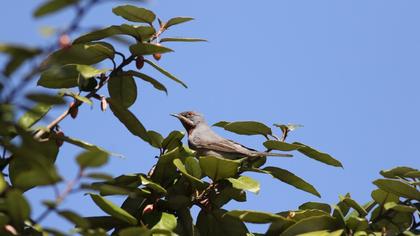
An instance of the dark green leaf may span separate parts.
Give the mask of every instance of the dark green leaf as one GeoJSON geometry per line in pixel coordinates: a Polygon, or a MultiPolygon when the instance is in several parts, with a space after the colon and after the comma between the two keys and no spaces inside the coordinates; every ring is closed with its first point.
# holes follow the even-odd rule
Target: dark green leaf
{"type": "Polygon", "coordinates": [[[329,216],[325,215],[321,216],[315,216],[304,219],[294,224],[286,229],[281,235],[284,236],[293,236],[305,233],[316,231],[327,230],[331,231],[336,230],[340,227],[339,226],[335,220],[335,219],[329,216]]]}
{"type": "Polygon", "coordinates": [[[78,38],[74,41],[74,44],[85,43],[89,42],[96,41],[109,37],[117,35],[128,35],[133,37],[139,41],[144,41],[149,39],[155,32],[155,28],[148,26],[136,26],[123,24],[121,25],[115,25],[99,30],[88,33],[78,38]]]}
{"type": "Polygon", "coordinates": [[[23,229],[24,221],[29,219],[31,212],[30,206],[28,202],[19,190],[15,189],[12,189],[6,193],[5,204],[8,214],[8,215],[15,226],[19,226],[18,227],[23,229]]]}
{"type": "Polygon", "coordinates": [[[261,224],[269,223],[277,221],[292,221],[282,216],[270,213],[257,211],[243,210],[234,210],[226,213],[226,214],[234,217],[239,219],[244,222],[252,223],[261,224]]]}
{"type": "Polygon", "coordinates": [[[300,148],[305,147],[300,145],[294,144],[292,144],[284,142],[271,140],[267,140],[269,141],[265,141],[263,144],[267,149],[271,149],[283,151],[290,151],[297,150],[300,148]]]}
{"type": "Polygon", "coordinates": [[[56,12],[72,5],[78,2],[80,0],[48,0],[40,6],[34,11],[34,15],[35,17],[39,17],[43,16],[56,12]]]}
{"type": "Polygon", "coordinates": [[[149,141],[150,145],[157,148],[162,148],[162,146],[163,136],[157,132],[152,130],[148,130],[147,133],[149,137],[150,140],[149,141]]]}
{"type": "Polygon", "coordinates": [[[48,57],[46,62],[48,65],[55,64],[62,64],[60,65],[69,64],[77,64],[90,65],[98,63],[108,58],[113,58],[115,52],[114,48],[110,44],[103,42],[94,42],[96,43],[75,44],[68,48],[61,49],[55,52],[48,57]]]}
{"type": "Polygon", "coordinates": [[[134,225],[138,224],[137,223],[137,219],[124,210],[117,206],[113,203],[98,195],[92,194],[90,194],[90,195],[92,199],[98,207],[99,207],[106,213],[129,224],[134,225]]]}
{"type": "Polygon", "coordinates": [[[347,220],[346,222],[346,226],[356,232],[359,231],[365,230],[370,226],[365,218],[361,218],[356,216],[350,216],[347,220]]]}
{"type": "Polygon", "coordinates": [[[142,42],[130,46],[130,51],[132,54],[137,56],[150,55],[158,53],[164,53],[173,52],[173,50],[169,48],[160,45],[149,43],[142,43],[142,42]]]}
{"type": "Polygon", "coordinates": [[[3,174],[1,172],[0,175],[0,194],[4,194],[2,193],[7,189],[8,185],[4,178],[3,174]]]}
{"type": "Polygon", "coordinates": [[[40,78],[37,83],[37,85],[47,88],[70,88],[78,86],[78,81],[79,73],[77,69],[77,65],[72,64],[74,65],[54,66],[52,67],[47,70],[42,72],[40,78]]]}
{"type": "Polygon", "coordinates": [[[354,200],[348,195],[345,197],[340,196],[340,200],[343,202],[344,202],[350,207],[354,209],[358,212],[359,216],[363,217],[367,215],[368,214],[365,209],[361,206],[354,200]]]}
{"type": "Polygon", "coordinates": [[[166,87],[158,81],[147,75],[139,72],[130,70],[126,73],[130,75],[141,79],[153,85],[153,87],[161,91],[163,91],[167,94],[168,93],[166,87]]]}
{"type": "Polygon", "coordinates": [[[392,202],[396,203],[399,202],[399,198],[398,196],[388,192],[381,189],[377,189],[373,191],[372,190],[371,196],[377,203],[383,206],[384,205],[387,203],[392,202]]]}
{"type": "Polygon", "coordinates": [[[233,187],[238,189],[245,190],[258,194],[259,190],[260,190],[260,186],[259,182],[249,177],[245,176],[241,176],[238,178],[228,178],[228,181],[231,182],[233,187]]]}
{"type": "Polygon", "coordinates": [[[384,205],[384,208],[387,210],[391,209],[399,212],[403,212],[414,213],[417,209],[415,207],[399,204],[398,204],[394,202],[389,202],[384,205]]]}
{"type": "Polygon", "coordinates": [[[311,202],[307,202],[299,206],[299,209],[303,210],[314,209],[320,210],[325,212],[329,214],[331,213],[331,209],[330,205],[326,204],[327,203],[311,202]]]}
{"type": "Polygon", "coordinates": [[[107,99],[107,100],[113,113],[124,125],[132,134],[139,137],[144,140],[144,141],[149,142],[149,138],[147,132],[147,131],[137,118],[126,108],[122,106],[117,102],[110,98],[107,99]]]}
{"type": "Polygon", "coordinates": [[[26,96],[26,98],[35,102],[36,102],[48,105],[61,105],[65,104],[65,101],[62,96],[52,95],[44,93],[28,93],[26,96]]]}
{"type": "Polygon", "coordinates": [[[204,156],[199,159],[200,166],[205,175],[209,177],[214,181],[231,177],[233,177],[238,173],[238,169],[241,163],[241,160],[231,160],[219,157],[208,156],[204,156]]]}
{"type": "Polygon", "coordinates": [[[381,189],[390,193],[403,197],[410,199],[420,200],[420,193],[417,189],[413,187],[408,184],[398,180],[386,179],[379,179],[373,182],[373,183],[381,189]]]}
{"type": "MultiPolygon", "coordinates": [[[[187,178],[194,184],[197,186],[201,186],[201,188],[204,184],[203,181],[202,181],[198,178],[189,173],[184,165],[180,159],[175,159],[174,158],[173,163],[183,175],[187,178]]],[[[193,158],[192,156],[191,158],[193,158]]]]}
{"type": "Polygon", "coordinates": [[[328,154],[318,151],[308,146],[301,143],[295,142],[292,144],[304,146],[300,148],[299,147],[298,151],[307,156],[310,158],[311,158],[324,163],[328,165],[330,165],[338,167],[342,167],[342,164],[337,160],[332,157],[328,154]]]}
{"type": "Polygon", "coordinates": [[[308,183],[304,180],[297,176],[287,170],[276,167],[266,167],[263,169],[251,169],[251,171],[268,174],[272,175],[275,178],[283,182],[293,186],[299,189],[312,194],[316,196],[320,197],[319,193],[312,185],[308,183]]]}
{"type": "Polygon", "coordinates": [[[108,71],[110,71],[110,69],[98,69],[94,67],[86,65],[76,65],[76,70],[85,78],[90,78],[99,75],[108,71]]]}
{"type": "Polygon", "coordinates": [[[160,39],[159,43],[168,42],[207,42],[207,40],[199,38],[181,38],[169,37],[171,38],[167,37],[169,38],[164,38],[160,39]]]}
{"type": "Polygon", "coordinates": [[[229,122],[224,121],[214,124],[214,126],[216,126],[223,127],[225,130],[239,134],[244,135],[258,135],[258,134],[266,136],[267,135],[271,135],[272,133],[271,129],[267,126],[266,125],[259,122],[251,121],[247,121],[229,122]]]}
{"type": "Polygon", "coordinates": [[[152,24],[156,17],[154,13],[151,11],[144,8],[140,8],[135,6],[129,5],[122,5],[124,6],[119,6],[112,9],[114,10],[112,10],[114,14],[120,16],[129,21],[135,22],[139,22],[152,24]]]}
{"type": "Polygon", "coordinates": [[[10,58],[9,59],[6,63],[4,70],[4,75],[9,76],[21,66],[26,60],[31,58],[41,53],[41,50],[36,48],[30,48],[18,45],[4,44],[0,44],[0,53],[8,54],[10,58]]]}
{"type": "Polygon", "coordinates": [[[178,235],[193,236],[197,236],[199,235],[198,230],[195,226],[193,220],[191,213],[189,209],[182,209],[177,211],[178,221],[177,227],[175,231],[178,235]]]}
{"type": "Polygon", "coordinates": [[[407,172],[408,173],[415,171],[419,171],[418,170],[410,167],[406,167],[402,166],[403,167],[396,167],[392,169],[388,170],[384,170],[380,171],[380,174],[385,177],[388,178],[393,178],[406,177],[410,177],[412,176],[407,176],[407,172]]]}
{"type": "Polygon", "coordinates": [[[167,150],[171,150],[177,147],[182,145],[182,143],[181,141],[184,136],[184,133],[179,131],[173,131],[163,140],[162,145],[163,149],[167,150]]]}
{"type": "Polygon", "coordinates": [[[112,100],[119,103],[119,104],[125,108],[129,108],[132,104],[133,105],[137,98],[137,88],[136,84],[134,80],[131,76],[118,76],[114,77],[111,77],[108,82],[108,90],[112,100]]]}
{"type": "Polygon", "coordinates": [[[180,84],[184,87],[187,88],[187,85],[185,83],[178,79],[167,71],[162,68],[153,62],[147,59],[143,60],[161,73],[168,77],[169,78],[180,84]]]}
{"type": "Polygon", "coordinates": [[[165,195],[167,194],[167,193],[166,189],[146,177],[140,174],[141,184],[144,185],[158,193],[165,195]]]}
{"type": "MultiPolygon", "coordinates": [[[[126,221],[122,221],[117,218],[109,216],[96,216],[92,217],[85,217],[85,218],[89,223],[92,229],[101,228],[106,230],[107,231],[111,230],[112,228],[117,227],[127,226],[128,225],[124,222],[126,221]]],[[[78,225],[75,226],[79,227],[78,225]]],[[[92,236],[94,235],[89,235],[92,236]]]]}
{"type": "MultiPolygon", "coordinates": [[[[57,137],[59,136],[53,136],[54,138],[62,140],[69,143],[87,150],[95,152],[97,151],[101,151],[106,153],[111,154],[110,152],[100,147],[84,141],[80,140],[67,136],[63,136],[57,137]]],[[[117,155],[115,154],[114,154],[112,155],[117,155]]]]}
{"type": "Polygon", "coordinates": [[[197,158],[196,158],[192,156],[187,156],[189,157],[186,157],[184,162],[185,166],[186,169],[188,173],[189,173],[193,176],[199,179],[201,179],[202,175],[202,173],[199,162],[198,162],[197,158]]]}
{"type": "Polygon", "coordinates": [[[175,17],[173,18],[172,18],[166,22],[164,27],[167,29],[172,26],[175,25],[190,21],[194,19],[195,18],[187,17],[175,17]]]}
{"type": "Polygon", "coordinates": [[[201,210],[198,216],[196,225],[199,230],[200,236],[213,236],[217,235],[230,236],[246,235],[248,231],[244,223],[240,220],[227,214],[224,214],[228,211],[221,209],[214,209],[212,212],[208,212],[201,210]]]}
{"type": "Polygon", "coordinates": [[[84,169],[89,167],[93,168],[95,167],[99,167],[107,163],[108,159],[108,153],[100,151],[85,151],[77,156],[76,158],[77,162],[81,169],[84,169]]]}
{"type": "Polygon", "coordinates": [[[42,103],[39,103],[22,115],[18,121],[18,125],[23,128],[25,129],[29,129],[46,115],[52,107],[51,105],[47,105],[42,103]]]}
{"type": "Polygon", "coordinates": [[[72,211],[66,210],[62,211],[58,211],[57,213],[61,216],[80,228],[85,229],[90,227],[89,221],[82,217],[78,214],[72,211]]]}

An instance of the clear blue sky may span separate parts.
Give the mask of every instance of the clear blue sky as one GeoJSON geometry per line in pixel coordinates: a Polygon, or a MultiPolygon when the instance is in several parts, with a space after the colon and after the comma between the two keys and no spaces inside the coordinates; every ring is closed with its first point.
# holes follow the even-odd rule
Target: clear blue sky
{"type": "MultiPolygon", "coordinates": [[[[295,208],[307,201],[321,201],[333,204],[338,200],[338,195],[350,192],[355,199],[363,203],[370,199],[370,191],[375,187],[370,182],[379,177],[379,170],[404,165],[420,168],[418,152],[420,127],[419,87],[420,59],[420,2],[413,0],[401,1],[379,0],[327,1],[204,1],[182,0],[176,1],[152,1],[142,6],[152,9],[164,20],[174,16],[193,16],[196,21],[171,29],[167,35],[207,38],[209,43],[187,44],[171,44],[177,53],[165,55],[159,63],[187,83],[190,89],[185,89],[162,76],[158,77],[169,88],[169,96],[154,90],[147,84],[139,83],[139,98],[131,109],[148,129],[154,129],[164,134],[183,127],[169,113],[193,109],[202,112],[211,124],[221,120],[256,120],[268,123],[298,123],[306,126],[291,135],[289,141],[300,141],[332,155],[343,163],[344,169],[327,166],[297,154],[291,159],[271,159],[270,164],[286,168],[313,184],[322,195],[320,199],[268,177],[252,175],[261,181],[262,189],[259,195],[248,194],[248,202],[228,204],[227,209],[255,209],[276,212],[295,208]]],[[[129,134],[110,112],[102,113],[96,103],[93,110],[87,107],[80,110],[78,120],[67,119],[61,126],[66,134],[100,145],[111,151],[123,154],[125,159],[114,158],[103,170],[117,175],[132,172],[145,172],[154,164],[156,151],[137,138],[129,134]]],[[[57,26],[66,24],[72,11],[66,11],[56,16],[34,21],[29,15],[39,1],[6,1],[0,9],[0,42],[23,42],[36,45],[45,41],[38,33],[39,27],[47,25],[57,26]]],[[[83,25],[105,26],[122,23],[121,19],[110,12],[115,2],[99,6],[83,21],[83,25]]],[[[73,156],[81,150],[66,144],[62,149],[57,164],[64,175],[72,178],[77,170],[73,156]]],[[[86,196],[76,195],[64,202],[63,209],[72,207],[88,216],[102,213],[86,196]]],[[[219,133],[252,147],[262,149],[263,138],[233,135],[218,129],[219,133]]],[[[48,196],[53,197],[51,188],[29,191],[28,196],[34,203],[48,196]]],[[[44,223],[57,226],[68,225],[51,215],[44,223]]],[[[34,204],[33,217],[39,216],[40,208],[34,204]]],[[[121,202],[123,198],[112,198],[116,202],[121,202]]]]}

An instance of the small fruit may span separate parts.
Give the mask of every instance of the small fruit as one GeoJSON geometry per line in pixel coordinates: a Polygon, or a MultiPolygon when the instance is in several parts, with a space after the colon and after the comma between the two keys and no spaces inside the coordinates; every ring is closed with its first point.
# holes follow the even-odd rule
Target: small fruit
{"type": "Polygon", "coordinates": [[[70,37],[66,34],[64,34],[60,36],[59,39],[59,44],[60,48],[69,48],[71,45],[70,41],[70,37]]]}
{"type": "Polygon", "coordinates": [[[148,204],[148,206],[147,204],[143,210],[143,214],[146,214],[152,212],[154,209],[154,204],[148,204]]]}
{"type": "Polygon", "coordinates": [[[70,116],[74,119],[77,117],[78,113],[78,107],[74,105],[76,104],[73,102],[70,104],[70,108],[69,110],[70,116]]]}
{"type": "Polygon", "coordinates": [[[102,97],[101,100],[101,110],[104,111],[107,109],[108,103],[109,102],[107,102],[105,97],[102,97]]]}
{"type": "Polygon", "coordinates": [[[142,56],[138,56],[136,59],[136,68],[140,70],[142,67],[143,69],[144,63],[144,57],[142,56]]]}
{"type": "Polygon", "coordinates": [[[55,135],[56,135],[56,137],[55,141],[57,146],[60,147],[62,146],[64,141],[61,139],[60,138],[64,137],[64,133],[62,131],[58,131],[55,135]]]}
{"type": "Polygon", "coordinates": [[[154,59],[158,61],[161,59],[161,54],[160,53],[156,53],[154,54],[153,55],[154,59]]]}

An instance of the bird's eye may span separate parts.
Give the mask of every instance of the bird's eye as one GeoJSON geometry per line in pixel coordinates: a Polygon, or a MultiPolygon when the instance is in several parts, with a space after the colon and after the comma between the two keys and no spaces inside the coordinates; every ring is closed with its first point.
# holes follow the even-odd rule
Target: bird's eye
{"type": "Polygon", "coordinates": [[[193,115],[192,112],[188,112],[187,115],[189,117],[191,117],[193,115]]]}

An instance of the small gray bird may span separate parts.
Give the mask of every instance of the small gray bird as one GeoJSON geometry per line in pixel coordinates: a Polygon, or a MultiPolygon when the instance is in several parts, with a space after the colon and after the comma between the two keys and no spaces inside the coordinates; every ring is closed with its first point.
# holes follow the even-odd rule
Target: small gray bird
{"type": "Polygon", "coordinates": [[[202,115],[196,112],[191,111],[188,111],[177,114],[170,114],[179,119],[186,130],[188,134],[188,143],[190,148],[196,151],[198,156],[211,156],[222,157],[232,159],[236,159],[246,157],[257,157],[272,156],[291,157],[292,155],[288,154],[284,154],[264,152],[260,152],[242,145],[231,140],[225,139],[214,132],[209,126],[202,115]]]}

